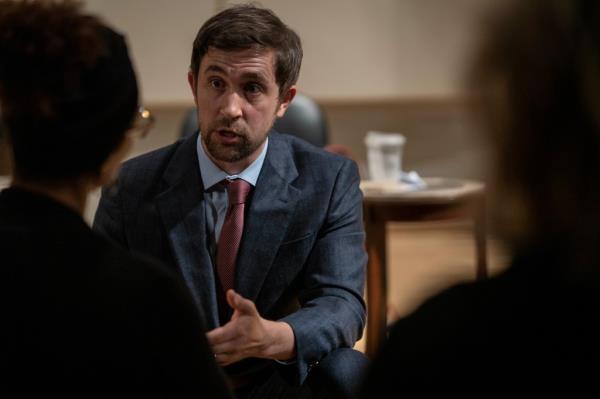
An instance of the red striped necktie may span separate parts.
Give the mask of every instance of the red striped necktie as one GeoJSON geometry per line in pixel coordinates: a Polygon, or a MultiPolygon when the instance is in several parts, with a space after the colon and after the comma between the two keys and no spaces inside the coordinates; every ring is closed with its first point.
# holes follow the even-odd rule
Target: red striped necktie
{"type": "Polygon", "coordinates": [[[217,272],[223,292],[234,288],[235,266],[244,227],[244,216],[245,204],[252,187],[249,183],[241,179],[230,180],[226,179],[223,181],[227,188],[229,205],[221,231],[217,248],[217,272]]]}

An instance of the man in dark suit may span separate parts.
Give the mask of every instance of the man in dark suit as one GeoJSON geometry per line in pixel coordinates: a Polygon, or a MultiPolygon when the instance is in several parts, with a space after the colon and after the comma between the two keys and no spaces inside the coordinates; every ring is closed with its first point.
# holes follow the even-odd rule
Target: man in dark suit
{"type": "Polygon", "coordinates": [[[205,22],[195,40],[188,80],[198,108],[200,133],[125,163],[115,193],[103,192],[93,227],[131,250],[146,253],[171,264],[183,277],[212,329],[207,335],[219,363],[225,367],[240,397],[275,397],[311,395],[341,395],[358,382],[366,357],[351,349],[362,332],[365,320],[363,293],[366,256],[363,246],[362,201],[356,164],[343,157],[325,152],[298,139],[270,131],[276,117],[282,117],[295,94],[302,55],[299,37],[268,9],[245,5],[228,8],[205,22]]]}
{"type": "Polygon", "coordinates": [[[0,334],[0,392],[3,397],[120,398],[231,398],[224,376],[216,363],[204,334],[205,326],[191,297],[180,277],[156,262],[134,256],[93,232],[82,217],[89,192],[98,186],[111,183],[135,136],[144,134],[149,126],[148,112],[138,113],[138,88],[124,38],[92,16],[82,14],[73,2],[20,2],[0,0],[0,103],[14,163],[11,187],[0,192],[0,280],[2,327],[0,334]]]}

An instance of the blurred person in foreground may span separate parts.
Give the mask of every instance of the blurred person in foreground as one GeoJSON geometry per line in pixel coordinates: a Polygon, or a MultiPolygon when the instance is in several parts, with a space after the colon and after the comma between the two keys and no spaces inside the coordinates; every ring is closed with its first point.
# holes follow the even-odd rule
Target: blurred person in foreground
{"type": "Polygon", "coordinates": [[[93,226],[128,249],[158,257],[182,275],[207,320],[209,342],[219,364],[223,366],[238,395],[243,398],[334,397],[351,393],[364,369],[367,357],[352,348],[362,333],[366,316],[363,294],[366,259],[362,221],[362,201],[356,164],[343,156],[327,152],[293,136],[271,131],[275,119],[283,116],[294,97],[302,59],[301,39],[270,10],[250,5],[236,5],[216,14],[202,25],[194,42],[188,80],[197,107],[200,131],[173,144],[128,161],[123,166],[116,192],[104,191],[93,226]]]}
{"type": "Polygon", "coordinates": [[[14,171],[10,187],[0,192],[0,227],[2,343],[0,381],[0,393],[5,397],[167,397],[229,398],[229,392],[203,333],[205,327],[191,297],[178,277],[154,262],[133,256],[94,233],[82,218],[89,191],[112,182],[136,135],[144,136],[150,126],[148,111],[138,112],[138,88],[124,38],[93,16],[81,14],[77,3],[46,1],[0,1],[0,107],[7,131],[14,171]]]}
{"type": "Polygon", "coordinates": [[[542,0],[512,2],[492,15],[470,75],[482,114],[491,134],[495,157],[495,189],[491,196],[500,229],[514,256],[511,267],[498,276],[482,282],[462,284],[447,290],[427,301],[415,312],[394,324],[388,340],[374,362],[364,389],[364,398],[375,388],[391,397],[415,391],[424,396],[428,393],[461,394],[518,393],[543,394],[568,392],[569,396],[589,391],[591,397],[600,390],[597,384],[600,323],[600,3],[595,0],[575,1],[542,0]]]}

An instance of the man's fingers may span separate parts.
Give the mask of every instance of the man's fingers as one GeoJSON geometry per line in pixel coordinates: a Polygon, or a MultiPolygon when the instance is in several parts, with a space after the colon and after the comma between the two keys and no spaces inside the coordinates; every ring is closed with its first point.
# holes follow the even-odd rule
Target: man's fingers
{"type": "Polygon", "coordinates": [[[230,322],[223,326],[212,330],[206,333],[206,337],[210,345],[213,346],[236,339],[238,335],[237,330],[234,325],[230,322]]]}
{"type": "Polygon", "coordinates": [[[221,366],[226,366],[241,360],[241,356],[238,355],[234,353],[218,353],[220,354],[215,354],[215,359],[217,363],[221,366]]]}
{"type": "Polygon", "coordinates": [[[243,297],[233,290],[231,289],[227,291],[227,300],[229,304],[233,309],[238,311],[244,314],[257,314],[256,308],[253,302],[243,297]]]}
{"type": "Polygon", "coordinates": [[[233,340],[213,345],[211,347],[212,351],[217,354],[232,353],[234,353],[240,349],[240,344],[237,340],[233,340]]]}
{"type": "Polygon", "coordinates": [[[207,333],[207,338],[212,350],[215,354],[215,358],[218,364],[225,366],[239,361],[257,352],[253,349],[257,343],[256,335],[260,328],[261,319],[254,304],[251,300],[244,298],[233,290],[228,290],[226,294],[227,301],[234,310],[234,314],[231,321],[226,324],[207,333]]]}

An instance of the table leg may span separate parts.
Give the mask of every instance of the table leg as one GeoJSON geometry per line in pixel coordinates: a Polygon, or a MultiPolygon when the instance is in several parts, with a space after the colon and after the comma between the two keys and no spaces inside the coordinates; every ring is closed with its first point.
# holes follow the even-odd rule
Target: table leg
{"type": "Polygon", "coordinates": [[[487,262],[486,221],[485,198],[483,193],[475,202],[474,225],[474,233],[476,252],[476,279],[481,280],[488,277],[487,262]]]}
{"type": "Polygon", "coordinates": [[[365,220],[366,240],[366,246],[369,258],[367,269],[367,305],[368,309],[367,324],[366,352],[369,357],[373,357],[377,352],[386,337],[387,321],[387,286],[386,253],[386,227],[384,221],[373,220],[373,215],[367,212],[365,220]]]}

